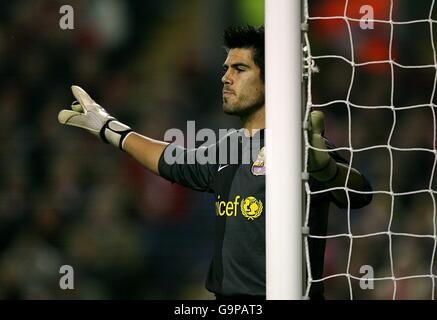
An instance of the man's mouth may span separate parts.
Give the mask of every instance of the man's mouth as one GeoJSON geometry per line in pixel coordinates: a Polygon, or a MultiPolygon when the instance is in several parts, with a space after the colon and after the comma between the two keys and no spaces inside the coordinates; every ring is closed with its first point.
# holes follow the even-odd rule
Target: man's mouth
{"type": "Polygon", "coordinates": [[[234,91],[230,90],[223,90],[223,96],[227,96],[234,95],[235,93],[234,91]]]}

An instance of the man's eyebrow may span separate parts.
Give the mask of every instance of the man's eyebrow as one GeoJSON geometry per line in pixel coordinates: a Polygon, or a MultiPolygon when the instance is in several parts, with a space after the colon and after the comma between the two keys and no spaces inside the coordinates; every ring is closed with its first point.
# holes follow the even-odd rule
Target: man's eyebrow
{"type": "MultiPolygon", "coordinates": [[[[242,63],[236,63],[229,65],[233,68],[242,67],[250,68],[250,66],[246,64],[242,63]]],[[[223,67],[227,67],[229,66],[225,63],[224,62],[223,67]]]]}

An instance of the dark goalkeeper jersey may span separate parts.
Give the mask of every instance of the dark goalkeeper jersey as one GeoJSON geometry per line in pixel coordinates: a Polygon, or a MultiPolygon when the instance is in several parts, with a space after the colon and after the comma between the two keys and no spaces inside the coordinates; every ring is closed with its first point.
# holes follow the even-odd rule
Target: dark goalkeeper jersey
{"type": "MultiPolygon", "coordinates": [[[[215,294],[228,296],[237,295],[247,295],[266,296],[265,245],[265,178],[264,155],[264,130],[259,131],[251,138],[246,137],[241,129],[230,133],[208,148],[186,149],[170,143],[159,160],[159,172],[162,177],[195,190],[215,193],[215,204],[210,213],[216,215],[216,224],[214,248],[214,254],[206,283],[207,289],[215,294]],[[231,158],[235,151],[228,152],[235,141],[238,146],[238,164],[231,158]],[[201,161],[193,161],[200,153],[216,160],[209,163],[201,161]],[[178,163],[169,164],[164,154],[180,160],[178,163]]],[[[329,203],[335,200],[326,192],[312,197],[310,212],[310,232],[314,235],[326,235],[329,203]]],[[[310,239],[310,255],[313,279],[322,278],[325,244],[325,240],[310,239]]],[[[322,283],[314,283],[311,292],[312,298],[323,298],[323,288],[322,283]]],[[[352,207],[359,207],[371,201],[365,196],[351,197],[352,207]]],[[[314,180],[310,180],[311,190],[321,190],[324,186],[314,180]]],[[[332,151],[331,155],[337,162],[347,162],[336,153],[332,151]]]]}

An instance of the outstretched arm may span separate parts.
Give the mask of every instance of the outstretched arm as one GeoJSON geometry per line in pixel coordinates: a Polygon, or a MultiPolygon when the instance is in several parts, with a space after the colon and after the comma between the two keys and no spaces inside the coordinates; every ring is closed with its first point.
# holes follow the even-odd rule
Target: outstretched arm
{"type": "Polygon", "coordinates": [[[106,112],[106,110],[99,105],[81,88],[77,86],[72,86],[72,91],[77,101],[71,106],[71,110],[62,110],[58,116],[58,121],[63,124],[79,127],[87,130],[93,134],[100,137],[104,142],[109,143],[127,152],[145,167],[157,175],[159,174],[158,167],[159,160],[163,151],[168,143],[151,139],[133,132],[131,128],[120,122],[106,112]]]}
{"type": "Polygon", "coordinates": [[[159,160],[162,154],[168,143],[161,141],[155,140],[144,136],[134,132],[128,136],[123,146],[123,150],[128,153],[145,167],[157,175],[159,175],[158,166],[159,160]]]}

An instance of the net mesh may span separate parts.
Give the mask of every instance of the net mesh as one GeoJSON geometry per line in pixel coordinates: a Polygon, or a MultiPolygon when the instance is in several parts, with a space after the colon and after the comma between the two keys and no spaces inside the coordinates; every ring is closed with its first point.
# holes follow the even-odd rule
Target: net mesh
{"type": "MultiPolygon", "coordinates": [[[[337,190],[346,190],[348,207],[330,215],[330,224],[326,235],[315,234],[310,230],[304,241],[308,276],[306,294],[315,283],[323,281],[327,298],[406,299],[434,299],[436,290],[435,254],[437,245],[435,172],[437,162],[435,101],[437,77],[437,59],[434,34],[437,21],[433,19],[435,0],[411,3],[388,1],[317,1],[305,0],[304,5],[304,74],[306,82],[305,124],[312,109],[319,109],[325,113],[327,137],[338,146],[335,150],[349,159],[348,172],[344,186],[317,191],[311,189],[309,182],[305,181],[306,203],[304,226],[309,227],[310,206],[316,195],[337,190]],[[362,209],[351,209],[349,200],[352,192],[365,193],[348,187],[351,167],[356,167],[368,177],[373,187],[373,203],[362,209]],[[322,278],[314,278],[311,272],[308,238],[326,241],[325,271],[322,278]],[[371,266],[372,273],[363,274],[363,266],[371,266]],[[373,18],[363,16],[373,10],[373,18]],[[364,281],[373,285],[361,287],[364,281]]],[[[305,130],[305,163],[308,163],[309,149],[323,150],[311,147],[305,130]]]]}

